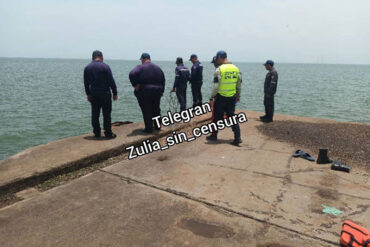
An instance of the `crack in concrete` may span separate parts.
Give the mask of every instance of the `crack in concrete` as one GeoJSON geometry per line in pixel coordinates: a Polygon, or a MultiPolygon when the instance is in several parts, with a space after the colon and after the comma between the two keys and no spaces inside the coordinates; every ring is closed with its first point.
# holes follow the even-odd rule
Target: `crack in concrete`
{"type": "Polygon", "coordinates": [[[218,165],[209,163],[205,165],[218,167],[223,168],[225,168],[233,170],[243,171],[248,173],[252,173],[262,175],[276,178],[280,179],[284,179],[284,176],[280,176],[266,173],[255,171],[251,171],[246,169],[234,167],[228,166],[218,165]]]}
{"type": "Polygon", "coordinates": [[[144,181],[126,176],[121,175],[113,173],[103,170],[99,169],[98,171],[117,177],[126,182],[135,183],[143,185],[148,187],[175,195],[188,199],[192,201],[197,202],[219,212],[224,211],[230,214],[230,213],[246,218],[265,224],[272,226],[294,233],[310,238],[314,240],[320,241],[334,245],[338,243],[330,240],[315,236],[286,227],[266,220],[260,219],[250,215],[219,205],[214,204],[209,202],[192,196],[187,193],[179,191],[159,185],[157,185],[144,181]]]}
{"type": "Polygon", "coordinates": [[[252,192],[250,192],[251,195],[259,200],[260,200],[268,204],[270,203],[270,202],[262,198],[256,194],[252,192]]]}
{"type": "MultiPolygon", "coordinates": [[[[338,177],[338,178],[348,182],[351,183],[355,184],[361,187],[363,187],[367,189],[370,189],[370,186],[367,186],[359,182],[353,181],[349,179],[344,178],[341,176],[337,174],[329,172],[330,171],[324,170],[322,171],[335,176],[338,177]]],[[[366,176],[367,176],[367,174],[363,174],[366,176]]],[[[367,182],[367,179],[366,180],[367,182]]]]}
{"type": "MultiPolygon", "coordinates": [[[[291,179],[290,172],[288,172],[288,173],[284,178],[282,182],[282,187],[281,187],[277,196],[275,200],[271,205],[270,217],[272,217],[277,211],[277,207],[282,200],[282,199],[287,191],[286,186],[287,184],[291,184],[292,183],[291,179]]],[[[290,171],[290,170],[292,158],[291,156],[287,161],[286,167],[288,171],[290,171]]]]}
{"type": "Polygon", "coordinates": [[[286,152],[270,149],[258,148],[260,149],[256,149],[260,151],[272,152],[284,154],[291,154],[290,152],[286,152]]]}
{"type": "MultiPolygon", "coordinates": [[[[233,167],[227,166],[219,165],[208,163],[209,164],[205,164],[205,165],[223,168],[234,170],[241,171],[248,173],[251,173],[261,175],[276,178],[285,180],[286,176],[287,175],[283,176],[275,175],[261,172],[255,171],[251,171],[246,169],[233,167]]],[[[339,192],[335,190],[328,188],[326,189],[329,190],[338,194],[363,200],[367,200],[370,201],[370,198],[363,197],[345,193],[339,192]]],[[[307,188],[313,189],[314,190],[318,190],[323,189],[320,187],[312,186],[304,184],[297,183],[290,181],[289,183],[293,185],[301,186],[307,188]]],[[[295,172],[288,172],[288,176],[289,175],[295,172]]],[[[292,157],[290,157],[291,159],[292,161],[292,157]]]]}
{"type": "Polygon", "coordinates": [[[310,169],[305,169],[293,171],[289,171],[289,174],[306,173],[309,172],[322,172],[322,170],[315,170],[312,168],[308,168],[310,169]]]}
{"type": "Polygon", "coordinates": [[[360,210],[355,211],[349,214],[348,216],[355,216],[353,215],[364,213],[370,206],[370,205],[358,205],[358,208],[360,208],[360,210]]]}

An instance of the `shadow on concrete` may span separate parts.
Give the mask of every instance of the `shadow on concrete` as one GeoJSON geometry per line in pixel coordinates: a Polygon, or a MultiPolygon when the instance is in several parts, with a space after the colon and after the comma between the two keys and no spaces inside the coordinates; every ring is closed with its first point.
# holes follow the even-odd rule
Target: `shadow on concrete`
{"type": "Polygon", "coordinates": [[[181,219],[181,220],[177,225],[184,229],[189,230],[195,234],[201,236],[208,238],[230,238],[235,235],[235,233],[233,229],[227,226],[220,225],[208,222],[202,220],[189,218],[184,218],[186,219],[181,219]]]}
{"type": "Polygon", "coordinates": [[[229,144],[234,140],[230,139],[230,140],[219,139],[216,141],[206,141],[205,144],[213,145],[224,144],[229,144]]]}
{"type": "Polygon", "coordinates": [[[145,136],[152,135],[158,133],[158,131],[154,131],[151,133],[147,133],[142,131],[144,130],[141,128],[137,129],[136,129],[132,131],[132,132],[127,135],[128,136],[145,136]]]}
{"type": "Polygon", "coordinates": [[[128,124],[132,124],[134,122],[128,121],[117,121],[113,123],[112,122],[112,126],[119,126],[128,124]]]}
{"type": "Polygon", "coordinates": [[[112,140],[111,138],[107,138],[103,136],[98,138],[97,138],[94,136],[85,136],[87,137],[82,137],[87,140],[98,141],[107,141],[112,140]]]}

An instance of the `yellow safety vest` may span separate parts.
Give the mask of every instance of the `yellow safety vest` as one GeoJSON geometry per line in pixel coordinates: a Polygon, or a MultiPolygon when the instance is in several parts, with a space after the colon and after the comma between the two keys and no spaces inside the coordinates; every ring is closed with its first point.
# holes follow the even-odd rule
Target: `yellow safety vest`
{"type": "Polygon", "coordinates": [[[224,64],[219,67],[220,70],[221,80],[219,83],[218,92],[221,96],[227,97],[231,97],[235,95],[236,93],[237,85],[239,74],[239,70],[235,65],[231,64],[224,64]]]}

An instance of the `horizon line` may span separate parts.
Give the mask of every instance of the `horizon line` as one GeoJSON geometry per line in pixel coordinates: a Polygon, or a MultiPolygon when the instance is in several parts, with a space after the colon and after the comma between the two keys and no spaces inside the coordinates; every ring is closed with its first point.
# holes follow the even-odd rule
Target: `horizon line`
{"type": "MultiPolygon", "coordinates": [[[[370,65],[370,64],[362,63],[337,63],[313,62],[277,62],[277,64],[314,64],[333,65],[370,65]]],[[[12,57],[0,56],[0,59],[4,58],[13,59],[21,58],[22,59],[46,59],[75,60],[91,60],[91,58],[73,58],[67,57],[63,58],[51,57],[16,57],[18,56],[12,57]]],[[[110,58],[108,59],[104,58],[104,60],[109,60],[128,61],[135,61],[137,60],[135,59],[130,59],[114,58],[110,58]]],[[[238,61],[234,60],[233,62],[238,63],[264,63],[262,62],[264,61],[260,62],[252,61],[254,62],[248,61],[238,61]]],[[[152,61],[167,62],[172,62],[172,60],[167,60],[157,59],[159,60],[154,60],[152,61]]],[[[140,60],[138,59],[137,59],[138,62],[140,60]]]]}

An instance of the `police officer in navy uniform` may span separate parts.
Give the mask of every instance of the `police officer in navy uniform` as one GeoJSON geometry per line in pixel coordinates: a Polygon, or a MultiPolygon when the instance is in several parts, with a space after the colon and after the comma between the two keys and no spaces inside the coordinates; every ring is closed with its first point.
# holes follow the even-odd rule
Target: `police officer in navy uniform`
{"type": "Polygon", "coordinates": [[[184,66],[182,57],[178,57],[176,60],[176,64],[177,66],[175,70],[175,79],[174,83],[173,88],[170,92],[176,92],[176,95],[178,99],[180,106],[180,111],[186,110],[186,98],[187,82],[189,81],[190,77],[190,72],[188,68],[184,66]]]}
{"type": "Polygon", "coordinates": [[[143,132],[148,133],[153,133],[153,125],[155,130],[159,130],[161,126],[157,126],[152,119],[153,117],[160,116],[160,100],[163,94],[165,87],[165,77],[163,72],[160,67],[152,63],[149,53],[143,53],[140,58],[142,64],[136,66],[129,74],[129,78],[131,83],[134,88],[134,93],[137,98],[139,104],[142,111],[144,121],[145,125],[143,132]]]}
{"type": "Polygon", "coordinates": [[[192,54],[189,60],[194,64],[191,68],[191,75],[190,80],[192,92],[193,100],[193,107],[202,105],[202,96],[201,89],[203,82],[203,75],[202,77],[203,70],[203,66],[198,59],[197,55],[196,54],[192,54]]]}
{"type": "Polygon", "coordinates": [[[212,59],[211,63],[214,65],[215,69],[219,66],[216,64],[216,57],[215,55],[212,59]]]}
{"type": "Polygon", "coordinates": [[[113,100],[118,100],[117,92],[117,88],[113,77],[112,72],[109,66],[103,62],[103,55],[101,51],[96,50],[92,54],[92,62],[87,65],[84,70],[84,83],[86,95],[88,100],[91,104],[92,110],[92,125],[94,134],[96,138],[101,137],[101,130],[99,120],[101,108],[103,113],[104,123],[105,136],[108,138],[115,138],[116,136],[111,129],[111,123],[112,97],[111,90],[113,94],[113,100]]]}
{"type": "MultiPolygon", "coordinates": [[[[242,79],[241,74],[238,68],[227,60],[227,53],[224,51],[219,51],[216,55],[214,62],[216,69],[214,75],[214,84],[213,89],[210,100],[210,104],[214,106],[214,115],[213,122],[216,123],[224,118],[225,112],[228,118],[235,116],[235,108],[236,102],[240,101],[241,85],[242,79]]],[[[234,133],[234,141],[230,144],[237,146],[242,142],[239,124],[238,123],[234,125],[233,124],[232,129],[234,133]]],[[[213,131],[211,135],[207,137],[207,140],[213,141],[217,141],[217,130],[213,131]]]]}
{"type": "Polygon", "coordinates": [[[278,74],[274,67],[274,63],[272,60],[268,60],[263,64],[268,72],[265,79],[264,86],[264,97],[265,115],[260,117],[261,121],[266,123],[273,122],[274,108],[274,96],[276,92],[277,88],[278,78],[278,74]]]}

